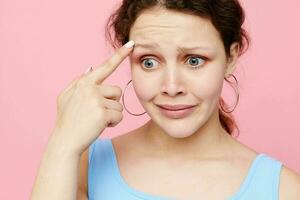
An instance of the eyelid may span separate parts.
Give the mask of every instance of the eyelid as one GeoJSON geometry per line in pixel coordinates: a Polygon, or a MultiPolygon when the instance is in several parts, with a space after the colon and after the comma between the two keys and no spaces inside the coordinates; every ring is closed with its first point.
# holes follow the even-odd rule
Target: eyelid
{"type": "Polygon", "coordinates": [[[209,59],[208,58],[204,56],[194,54],[190,54],[185,57],[188,58],[195,57],[200,58],[205,61],[209,59]]]}
{"type": "MultiPolygon", "coordinates": [[[[185,56],[185,59],[187,59],[191,57],[197,57],[203,59],[205,61],[209,59],[210,58],[208,58],[205,56],[198,55],[194,54],[189,54],[185,56]]],[[[155,61],[155,58],[149,56],[154,56],[157,57],[154,55],[149,54],[151,55],[140,56],[139,61],[140,59],[140,62],[145,60],[146,59],[154,59],[155,61]]]]}
{"type": "Polygon", "coordinates": [[[154,58],[149,56],[152,56],[157,57],[154,55],[149,54],[149,55],[140,56],[139,60],[142,61],[146,59],[156,59],[154,58]]]}
{"type": "Polygon", "coordinates": [[[143,62],[147,59],[152,59],[156,61],[157,63],[156,59],[155,59],[151,57],[145,57],[141,59],[140,60],[141,64],[143,62]]]}

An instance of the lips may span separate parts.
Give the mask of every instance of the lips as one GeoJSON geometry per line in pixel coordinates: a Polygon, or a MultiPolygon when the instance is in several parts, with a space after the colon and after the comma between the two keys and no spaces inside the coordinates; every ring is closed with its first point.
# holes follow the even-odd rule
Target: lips
{"type": "Polygon", "coordinates": [[[159,108],[161,113],[165,116],[169,118],[176,119],[183,118],[187,116],[192,113],[195,109],[195,105],[158,105],[159,108]]]}
{"type": "Polygon", "coordinates": [[[163,105],[158,105],[159,107],[164,109],[173,111],[182,110],[194,107],[196,105],[181,105],[183,104],[175,105],[171,105],[161,104],[163,105]]]}

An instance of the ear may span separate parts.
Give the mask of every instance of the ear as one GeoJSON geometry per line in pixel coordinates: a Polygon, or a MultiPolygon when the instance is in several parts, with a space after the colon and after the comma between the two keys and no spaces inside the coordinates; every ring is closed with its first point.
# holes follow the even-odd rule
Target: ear
{"type": "Polygon", "coordinates": [[[232,74],[236,67],[236,65],[235,65],[237,61],[239,49],[240,48],[238,43],[236,42],[235,42],[231,45],[230,50],[230,55],[227,60],[227,67],[225,75],[225,77],[228,77],[230,73],[231,74],[232,74]]]}

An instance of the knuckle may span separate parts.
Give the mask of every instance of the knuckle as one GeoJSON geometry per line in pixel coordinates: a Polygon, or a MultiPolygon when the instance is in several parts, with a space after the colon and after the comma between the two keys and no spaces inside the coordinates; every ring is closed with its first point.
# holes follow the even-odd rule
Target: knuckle
{"type": "Polygon", "coordinates": [[[96,104],[97,105],[102,109],[106,108],[105,107],[105,104],[104,99],[100,97],[101,98],[94,98],[94,100],[96,104]]]}
{"type": "Polygon", "coordinates": [[[76,87],[84,87],[82,86],[86,85],[84,78],[82,78],[78,80],[75,86],[76,87]]]}
{"type": "Polygon", "coordinates": [[[117,102],[118,109],[121,111],[123,111],[123,107],[121,103],[117,102]]]}
{"type": "Polygon", "coordinates": [[[83,99],[89,98],[93,96],[93,92],[91,87],[83,86],[84,85],[79,85],[75,88],[74,95],[75,95],[83,99]]]}
{"type": "Polygon", "coordinates": [[[122,57],[122,53],[121,49],[117,49],[114,55],[115,57],[114,58],[118,59],[122,57]]]}
{"type": "Polygon", "coordinates": [[[75,86],[76,87],[83,87],[91,84],[91,80],[90,82],[89,78],[87,73],[86,75],[84,75],[76,81],[75,86]]]}
{"type": "Polygon", "coordinates": [[[120,116],[120,120],[122,120],[124,116],[123,116],[122,112],[119,116],[120,116]]]}
{"type": "Polygon", "coordinates": [[[122,89],[118,86],[114,86],[114,88],[116,92],[116,94],[117,96],[121,96],[122,92],[122,89]]]}
{"type": "Polygon", "coordinates": [[[111,67],[113,67],[113,58],[109,59],[106,63],[106,66],[110,68],[111,67]]]}

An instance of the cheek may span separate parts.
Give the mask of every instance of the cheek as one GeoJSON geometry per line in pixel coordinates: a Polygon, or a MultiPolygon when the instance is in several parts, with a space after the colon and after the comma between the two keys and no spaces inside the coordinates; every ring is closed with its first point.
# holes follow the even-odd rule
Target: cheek
{"type": "Polygon", "coordinates": [[[197,96],[201,98],[213,100],[211,99],[218,98],[218,97],[222,89],[222,83],[215,82],[209,81],[211,82],[205,82],[205,84],[199,84],[199,87],[195,88],[193,91],[195,91],[195,96],[197,96]]]}
{"type": "Polygon", "coordinates": [[[151,77],[146,75],[145,73],[138,71],[140,70],[134,70],[133,68],[132,75],[132,83],[136,94],[139,99],[143,101],[148,101],[152,99],[156,95],[158,90],[157,85],[154,84],[158,82],[158,81],[153,79],[155,79],[155,77],[151,76],[151,77]]]}
{"type": "Polygon", "coordinates": [[[212,71],[207,71],[207,73],[203,74],[203,76],[196,78],[193,81],[194,83],[191,90],[194,94],[196,96],[200,98],[202,98],[202,100],[206,99],[210,99],[211,100],[219,97],[223,87],[223,83],[224,75],[222,71],[220,70],[210,70],[212,71]]]}

